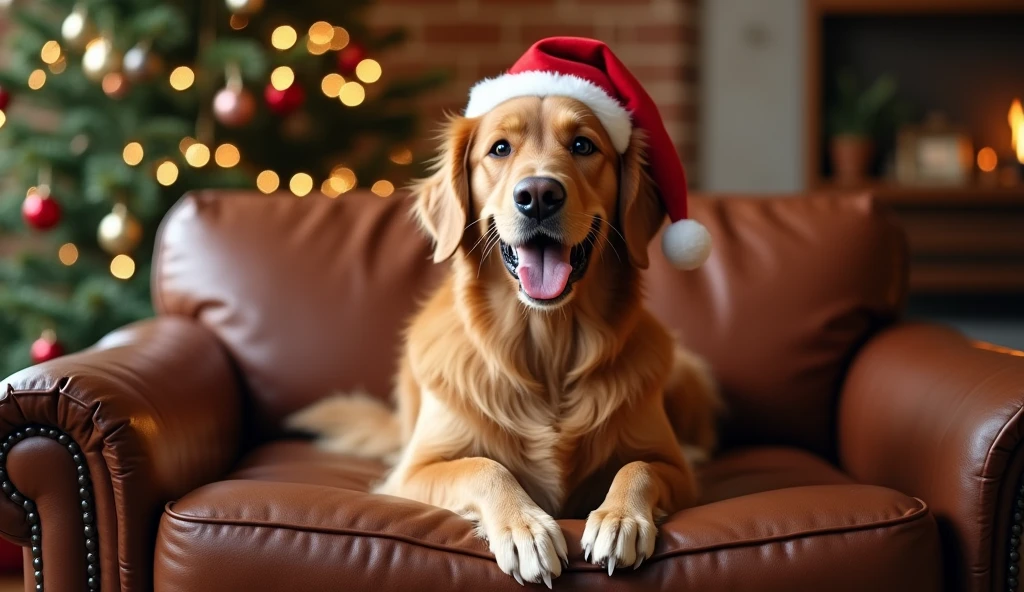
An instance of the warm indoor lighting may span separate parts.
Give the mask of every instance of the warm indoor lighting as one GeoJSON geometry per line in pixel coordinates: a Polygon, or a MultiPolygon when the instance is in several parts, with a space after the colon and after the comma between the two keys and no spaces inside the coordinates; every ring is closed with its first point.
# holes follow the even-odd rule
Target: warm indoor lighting
{"type": "Polygon", "coordinates": [[[178,91],[184,91],[191,87],[195,81],[195,74],[193,70],[185,66],[181,66],[174,69],[170,75],[170,83],[173,88],[178,91]]]}
{"type": "Polygon", "coordinates": [[[299,197],[303,197],[307,195],[312,191],[313,185],[313,180],[311,176],[305,173],[297,173],[290,179],[289,187],[293,194],[299,197]]]}
{"type": "Polygon", "coordinates": [[[185,153],[185,159],[188,164],[199,169],[209,163],[211,155],[209,147],[202,143],[196,142],[187,149],[185,153]]]}
{"type": "Polygon", "coordinates": [[[272,71],[271,76],[271,83],[274,88],[279,91],[283,91],[291,87],[295,80],[294,70],[287,66],[280,66],[272,71]]]}
{"type": "Polygon", "coordinates": [[[998,158],[994,149],[990,147],[986,147],[979,150],[977,157],[977,164],[980,170],[987,173],[994,171],[998,164],[998,158]]]}
{"type": "Polygon", "coordinates": [[[331,198],[335,198],[339,196],[341,192],[335,185],[333,179],[327,179],[322,183],[321,188],[321,192],[326,196],[331,198]]]}
{"type": "Polygon", "coordinates": [[[1010,109],[1008,118],[1011,129],[1012,137],[1012,146],[1016,153],[1018,159],[1021,164],[1024,164],[1024,111],[1020,99],[1015,99],[1010,109]]]}
{"type": "Polygon", "coordinates": [[[356,74],[359,79],[366,83],[373,83],[379,80],[382,74],[382,69],[379,63],[372,59],[364,59],[358,63],[356,70],[356,74]]]}
{"type": "Polygon", "coordinates": [[[273,47],[279,50],[287,50],[294,46],[297,40],[297,33],[295,29],[290,26],[279,26],[272,32],[271,41],[273,47]]]}
{"type": "Polygon", "coordinates": [[[156,170],[156,177],[159,183],[164,186],[169,186],[175,183],[178,178],[179,172],[177,165],[173,161],[166,160],[159,165],[156,170]]]}
{"type": "Polygon", "coordinates": [[[230,168],[239,164],[241,156],[238,148],[231,144],[222,144],[216,150],[214,158],[217,165],[223,168],[230,168]]]}
{"type": "Polygon", "coordinates": [[[258,176],[256,182],[258,189],[265,194],[276,192],[280,185],[280,180],[278,175],[274,171],[268,170],[263,170],[258,176]]]}
{"type": "Polygon", "coordinates": [[[379,180],[373,184],[371,191],[381,197],[388,197],[393,193],[395,189],[393,184],[386,180],[379,180]]]}
{"type": "Polygon", "coordinates": [[[1,128],[5,125],[7,118],[5,113],[1,110],[0,111],[0,128],[1,128]]]}
{"type": "Polygon", "coordinates": [[[241,30],[246,28],[249,24],[249,20],[247,16],[237,14],[233,14],[230,18],[229,23],[230,27],[234,30],[241,30]]]}
{"type": "Polygon", "coordinates": [[[46,72],[40,69],[35,69],[30,75],[28,79],[28,85],[31,90],[40,90],[46,83],[46,72]]]}
{"type": "Polygon", "coordinates": [[[308,31],[309,39],[316,44],[321,45],[330,44],[335,34],[335,31],[331,24],[324,21],[319,21],[310,26],[308,31]]]}
{"type": "Polygon", "coordinates": [[[48,66],[49,70],[54,74],[61,74],[66,70],[67,66],[67,60],[62,56],[56,62],[48,66]]]}
{"type": "Polygon", "coordinates": [[[190,147],[197,142],[194,138],[186,136],[179,143],[179,148],[180,152],[184,155],[189,147],[190,147]]]}
{"type": "Polygon", "coordinates": [[[144,157],[144,150],[141,144],[137,142],[131,142],[124,147],[123,154],[123,158],[125,163],[131,166],[136,166],[141,163],[144,157]]]}
{"type": "Polygon", "coordinates": [[[413,159],[413,154],[408,148],[400,147],[391,151],[389,158],[393,163],[401,165],[407,165],[412,163],[413,159]]]}
{"type": "Polygon", "coordinates": [[[336,73],[330,73],[325,76],[322,81],[321,88],[325,95],[331,98],[337,98],[345,81],[341,75],[336,73]]]}
{"type": "Polygon", "coordinates": [[[346,82],[342,87],[339,94],[340,99],[343,104],[351,107],[360,105],[365,100],[365,91],[362,85],[356,82],[346,82]]]}
{"type": "Polygon", "coordinates": [[[349,168],[338,165],[332,171],[330,181],[335,190],[340,194],[348,191],[352,189],[356,186],[357,180],[355,173],[349,168]]]}
{"type": "Polygon", "coordinates": [[[135,272],[135,263],[133,259],[127,255],[121,254],[113,258],[110,265],[110,271],[113,276],[119,279],[126,280],[132,277],[135,272]]]}
{"type": "Polygon", "coordinates": [[[66,266],[70,266],[77,262],[79,255],[77,247],[72,243],[65,243],[59,248],[58,255],[60,262],[66,266]]]}
{"type": "Polygon", "coordinates": [[[333,28],[334,31],[333,36],[330,42],[330,49],[337,51],[346,47],[350,41],[350,37],[348,33],[344,28],[337,26],[333,28]]]}
{"type": "Polygon", "coordinates": [[[55,64],[61,57],[62,51],[58,42],[50,40],[44,44],[41,51],[41,59],[46,64],[55,64]]]}

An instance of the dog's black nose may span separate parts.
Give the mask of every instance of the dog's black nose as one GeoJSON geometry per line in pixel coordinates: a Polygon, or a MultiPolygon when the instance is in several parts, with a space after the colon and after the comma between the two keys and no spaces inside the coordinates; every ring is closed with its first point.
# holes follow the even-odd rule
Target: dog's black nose
{"type": "Polygon", "coordinates": [[[563,185],[553,178],[543,177],[529,177],[522,180],[514,187],[513,196],[517,209],[523,214],[541,221],[558,211],[564,205],[566,194],[563,185]]]}

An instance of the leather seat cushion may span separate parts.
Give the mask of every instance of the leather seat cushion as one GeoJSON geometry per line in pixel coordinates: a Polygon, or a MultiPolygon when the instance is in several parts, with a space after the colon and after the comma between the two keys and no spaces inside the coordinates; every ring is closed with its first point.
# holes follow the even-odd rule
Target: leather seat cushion
{"type": "MultiPolygon", "coordinates": [[[[471,524],[451,512],[403,499],[366,493],[385,468],[376,462],[328,454],[303,441],[279,441],[254,450],[227,479],[202,487],[168,506],[160,524],[155,559],[156,592],[308,590],[520,590],[519,584],[499,570],[485,544],[473,536],[471,524]]],[[[703,503],[670,517],[661,527],[656,553],[638,570],[620,569],[613,577],[584,561],[579,543],[584,524],[581,520],[560,520],[570,551],[571,565],[555,583],[556,590],[589,590],[600,584],[612,590],[874,590],[939,590],[937,527],[923,502],[885,488],[857,484],[823,460],[795,449],[765,448],[732,451],[702,468],[703,503]]]]}

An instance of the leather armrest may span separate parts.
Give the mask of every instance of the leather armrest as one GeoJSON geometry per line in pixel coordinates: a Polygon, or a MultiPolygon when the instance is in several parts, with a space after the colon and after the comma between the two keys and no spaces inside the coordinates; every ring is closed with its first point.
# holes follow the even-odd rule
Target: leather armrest
{"type": "Polygon", "coordinates": [[[986,590],[1007,586],[1011,527],[1020,511],[1015,509],[1024,459],[1022,414],[1024,410],[1024,353],[972,341],[951,330],[922,324],[904,324],[888,329],[865,345],[852,365],[840,399],[838,425],[839,456],[843,468],[860,481],[890,487],[925,500],[936,517],[943,535],[947,577],[955,589],[986,590]]]}
{"type": "Polygon", "coordinates": [[[103,590],[140,590],[152,588],[152,559],[156,528],[164,504],[223,474],[236,457],[240,445],[241,391],[235,369],[222,346],[210,331],[185,318],[163,317],[138,323],[112,333],[91,349],[23,370],[7,379],[0,389],[0,458],[4,494],[0,498],[0,532],[30,547],[30,553],[40,554],[45,590],[86,590],[103,583],[103,590]],[[34,504],[19,508],[23,498],[34,504]]]}

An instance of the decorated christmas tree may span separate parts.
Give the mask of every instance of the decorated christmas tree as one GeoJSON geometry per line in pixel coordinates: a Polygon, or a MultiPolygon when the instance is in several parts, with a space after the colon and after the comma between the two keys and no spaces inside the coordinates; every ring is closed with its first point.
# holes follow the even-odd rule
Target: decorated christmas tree
{"type": "Polygon", "coordinates": [[[284,3],[247,0],[0,0],[0,8],[11,25],[1,36],[7,63],[0,69],[0,237],[22,234],[15,242],[21,252],[0,262],[0,375],[87,346],[118,326],[150,314],[149,269],[156,226],[169,207],[185,192],[198,188],[255,187],[266,193],[289,191],[299,199],[316,190],[339,199],[356,186],[369,187],[384,199],[410,175],[414,158],[407,145],[417,130],[410,99],[440,81],[437,72],[406,80],[390,79],[375,58],[402,40],[400,31],[370,31],[361,22],[368,0],[301,0],[284,3]]]}

